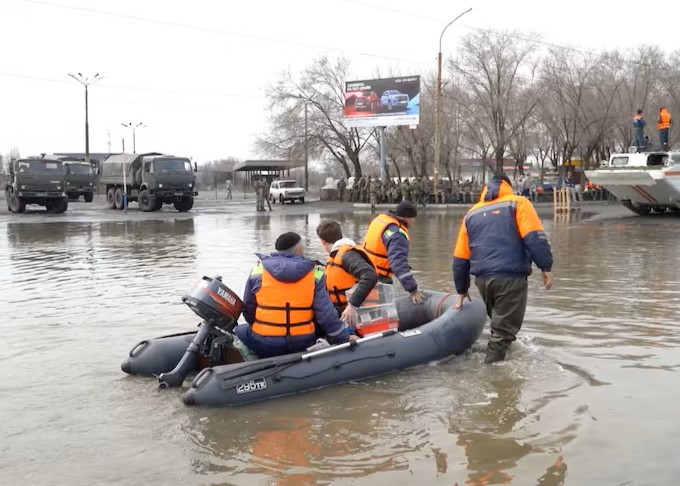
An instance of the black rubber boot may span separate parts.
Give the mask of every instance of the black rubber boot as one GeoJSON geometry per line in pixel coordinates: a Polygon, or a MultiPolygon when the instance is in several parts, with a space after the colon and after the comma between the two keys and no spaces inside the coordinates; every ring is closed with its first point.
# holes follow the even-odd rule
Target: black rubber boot
{"type": "Polygon", "coordinates": [[[508,348],[499,343],[495,342],[489,342],[488,345],[484,361],[485,364],[490,364],[495,362],[504,361],[508,350],[508,348]]]}

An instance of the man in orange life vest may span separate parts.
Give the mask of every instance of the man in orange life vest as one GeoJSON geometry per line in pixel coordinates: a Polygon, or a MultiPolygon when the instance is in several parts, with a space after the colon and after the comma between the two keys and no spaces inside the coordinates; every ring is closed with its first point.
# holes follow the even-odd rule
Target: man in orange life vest
{"type": "Polygon", "coordinates": [[[343,238],[342,232],[339,222],[327,220],[321,222],[316,230],[322,246],[329,254],[326,264],[326,273],[325,277],[326,287],[332,302],[343,320],[351,327],[356,326],[358,318],[358,309],[378,282],[378,276],[372,262],[364,249],[348,238],[343,238]],[[356,284],[358,285],[348,300],[345,293],[356,284]]]}
{"type": "Polygon", "coordinates": [[[235,328],[235,334],[259,357],[272,357],[290,353],[303,351],[316,341],[316,324],[331,344],[347,342],[350,337],[350,330],[339,318],[326,290],[322,270],[316,267],[315,262],[303,257],[303,248],[300,235],[290,232],[281,235],[276,241],[275,247],[277,251],[270,255],[258,254],[260,261],[252,270],[244,292],[244,316],[249,325],[240,325],[235,328]]]}
{"type": "Polygon", "coordinates": [[[470,209],[463,221],[453,253],[453,278],[458,295],[457,308],[461,307],[465,298],[469,298],[470,274],[476,276],[476,285],[486,305],[487,313],[491,319],[491,333],[484,363],[491,363],[504,360],[509,347],[521,328],[526,308],[528,289],[527,277],[531,274],[532,259],[542,271],[544,287],[548,291],[553,285],[552,269],[553,261],[552,252],[540,220],[530,201],[523,197],[514,195],[509,179],[504,175],[497,175],[487,184],[478,203],[470,209]]]}
{"type": "Polygon", "coordinates": [[[411,296],[414,303],[419,304],[423,302],[425,297],[418,287],[408,262],[409,242],[409,226],[413,224],[417,215],[417,207],[411,202],[405,199],[397,206],[396,210],[381,214],[371,222],[364,240],[363,246],[377,270],[378,275],[381,282],[392,283],[392,277],[396,276],[402,286],[411,296]]]}
{"type": "Polygon", "coordinates": [[[671,116],[669,112],[665,107],[661,107],[659,111],[659,115],[657,127],[659,134],[660,142],[662,150],[668,150],[669,146],[669,133],[672,122],[671,116]]]}

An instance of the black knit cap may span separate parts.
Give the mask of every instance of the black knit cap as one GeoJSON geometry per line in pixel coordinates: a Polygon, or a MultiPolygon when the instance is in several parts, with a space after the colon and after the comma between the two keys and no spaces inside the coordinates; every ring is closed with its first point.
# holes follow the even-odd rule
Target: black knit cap
{"type": "Polygon", "coordinates": [[[417,207],[411,202],[407,200],[402,200],[398,205],[396,209],[396,215],[403,218],[415,218],[417,215],[417,207]]]}
{"type": "Polygon", "coordinates": [[[275,243],[275,249],[278,251],[284,251],[288,250],[293,247],[301,241],[301,236],[294,232],[288,232],[283,234],[278,237],[275,243]]]}

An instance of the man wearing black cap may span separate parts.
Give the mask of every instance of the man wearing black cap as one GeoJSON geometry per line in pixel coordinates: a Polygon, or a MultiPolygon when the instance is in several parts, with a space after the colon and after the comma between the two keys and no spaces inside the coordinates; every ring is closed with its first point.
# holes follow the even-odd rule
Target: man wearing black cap
{"type": "Polygon", "coordinates": [[[411,272],[408,261],[409,243],[409,226],[413,224],[417,215],[417,207],[409,200],[404,200],[397,206],[396,210],[381,214],[373,220],[368,229],[363,246],[376,268],[381,281],[391,283],[394,276],[399,280],[403,288],[411,295],[413,302],[418,304],[423,302],[425,296],[418,289],[417,283],[411,272]]]}
{"type": "Polygon", "coordinates": [[[314,261],[304,258],[301,238],[297,233],[289,232],[279,236],[275,244],[276,251],[270,255],[258,254],[260,261],[252,270],[244,292],[244,316],[249,325],[238,325],[234,333],[254,352],[262,358],[303,351],[316,341],[316,324],[331,344],[347,342],[350,336],[349,329],[340,319],[326,290],[323,278],[323,269],[317,268],[314,261]]]}

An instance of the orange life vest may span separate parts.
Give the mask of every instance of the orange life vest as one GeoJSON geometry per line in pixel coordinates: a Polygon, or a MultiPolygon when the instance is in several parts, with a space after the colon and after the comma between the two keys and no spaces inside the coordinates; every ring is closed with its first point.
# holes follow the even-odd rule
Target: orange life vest
{"type": "Polygon", "coordinates": [[[273,337],[306,335],[315,333],[313,306],[315,283],[315,269],[311,271],[301,279],[296,282],[284,282],[277,280],[265,269],[260,264],[252,273],[262,272],[262,279],[260,289],[256,292],[257,306],[251,331],[262,336],[273,337]]]}
{"type": "Polygon", "coordinates": [[[357,245],[351,245],[347,244],[339,247],[339,249],[328,256],[325,267],[326,283],[326,288],[333,303],[336,309],[340,311],[344,309],[347,305],[346,291],[353,287],[359,281],[356,277],[345,270],[342,264],[342,257],[347,251],[354,250],[359,251],[369,263],[373,264],[369,256],[363,248],[357,245]]]}
{"type": "Polygon", "coordinates": [[[664,109],[660,111],[659,120],[659,121],[657,125],[657,129],[661,130],[662,129],[666,129],[670,128],[671,122],[671,116],[668,110],[664,109]]]}
{"type": "Polygon", "coordinates": [[[394,224],[399,226],[399,231],[405,235],[408,241],[409,236],[407,227],[396,218],[386,214],[381,214],[373,220],[369,226],[363,245],[379,276],[393,277],[393,273],[390,266],[387,255],[387,249],[382,239],[382,237],[389,225],[394,224]]]}

